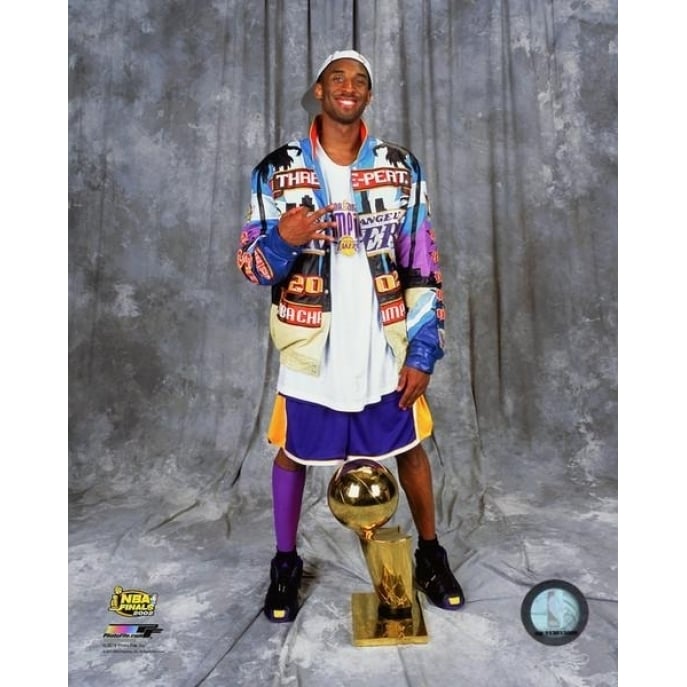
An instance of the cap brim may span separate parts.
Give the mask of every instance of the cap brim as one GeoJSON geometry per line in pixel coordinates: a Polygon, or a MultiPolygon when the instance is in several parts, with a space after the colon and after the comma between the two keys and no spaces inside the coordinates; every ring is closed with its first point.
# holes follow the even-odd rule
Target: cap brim
{"type": "Polygon", "coordinates": [[[314,116],[320,114],[321,110],[321,105],[320,101],[315,98],[314,91],[314,83],[310,88],[303,96],[301,100],[301,104],[304,109],[310,114],[314,116]]]}

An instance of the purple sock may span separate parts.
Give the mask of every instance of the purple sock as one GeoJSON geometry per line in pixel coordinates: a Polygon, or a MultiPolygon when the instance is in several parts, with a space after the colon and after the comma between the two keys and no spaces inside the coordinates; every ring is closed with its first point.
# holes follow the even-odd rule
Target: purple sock
{"type": "Polygon", "coordinates": [[[273,508],[274,524],[278,552],[287,552],[294,551],[296,547],[296,538],[299,521],[306,474],[305,468],[292,471],[281,468],[276,463],[273,465],[272,478],[273,508]]]}

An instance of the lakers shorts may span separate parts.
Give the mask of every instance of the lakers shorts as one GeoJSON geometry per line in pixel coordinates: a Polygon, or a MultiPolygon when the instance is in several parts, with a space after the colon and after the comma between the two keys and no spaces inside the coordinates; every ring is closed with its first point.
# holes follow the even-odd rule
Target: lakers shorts
{"type": "Polygon", "coordinates": [[[394,391],[358,412],[344,412],[333,410],[321,405],[277,394],[267,435],[269,442],[282,448],[288,457],[299,463],[309,465],[334,465],[349,459],[367,458],[379,460],[391,457],[414,447],[431,434],[433,425],[430,410],[425,397],[421,396],[414,404],[412,409],[402,410],[397,406],[402,393],[394,391]]]}

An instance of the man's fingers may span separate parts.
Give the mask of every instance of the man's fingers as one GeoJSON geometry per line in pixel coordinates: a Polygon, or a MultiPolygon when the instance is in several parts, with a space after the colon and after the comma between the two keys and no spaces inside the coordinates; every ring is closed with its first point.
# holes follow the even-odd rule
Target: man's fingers
{"type": "Polygon", "coordinates": [[[318,221],[319,219],[333,210],[334,206],[330,205],[325,207],[318,210],[313,210],[311,207],[302,205],[292,209],[303,214],[309,221],[314,222],[318,221]]]}
{"type": "Polygon", "coordinates": [[[318,210],[313,210],[310,206],[301,205],[290,209],[283,214],[280,220],[280,233],[285,240],[293,245],[302,245],[311,240],[322,240],[330,242],[336,240],[326,232],[330,229],[336,228],[337,224],[335,220],[321,220],[336,207],[332,204],[318,210]]]}
{"type": "Polygon", "coordinates": [[[406,390],[406,392],[402,396],[399,402],[399,407],[402,409],[407,409],[413,406],[414,400],[413,394],[410,391],[406,390]]]}
{"type": "Polygon", "coordinates": [[[402,409],[406,409],[412,406],[412,401],[414,392],[413,388],[409,385],[407,375],[402,372],[399,378],[399,383],[397,387],[397,391],[403,391],[402,395],[399,401],[399,407],[402,409]]]}
{"type": "Polygon", "coordinates": [[[321,232],[317,231],[314,237],[315,239],[331,242],[335,241],[334,237],[324,232],[321,232]]]}
{"type": "Polygon", "coordinates": [[[413,403],[425,393],[429,380],[429,375],[425,373],[406,366],[404,366],[399,373],[398,385],[396,390],[403,392],[399,401],[399,408],[406,409],[412,407],[413,403]]]}
{"type": "Polygon", "coordinates": [[[318,219],[326,214],[330,212],[334,209],[334,205],[328,205],[313,213],[315,219],[318,219]]]}
{"type": "Polygon", "coordinates": [[[315,212],[310,213],[306,217],[310,223],[315,225],[318,229],[329,228],[334,228],[337,226],[337,222],[334,220],[327,220],[321,219],[330,212],[325,208],[325,209],[315,212]]]}

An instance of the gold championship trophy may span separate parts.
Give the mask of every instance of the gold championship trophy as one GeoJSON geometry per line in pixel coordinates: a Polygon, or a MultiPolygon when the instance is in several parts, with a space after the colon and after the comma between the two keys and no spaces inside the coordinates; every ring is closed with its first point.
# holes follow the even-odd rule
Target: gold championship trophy
{"type": "Polygon", "coordinates": [[[378,646],[429,642],[420,604],[413,588],[413,569],[411,559],[411,536],[401,532],[399,527],[382,528],[396,512],[399,496],[398,485],[393,474],[379,463],[366,459],[346,461],[330,479],[327,496],[329,508],[336,519],[358,535],[375,591],[370,593],[354,593],[351,600],[353,631],[353,644],[357,646],[378,646]]]}

